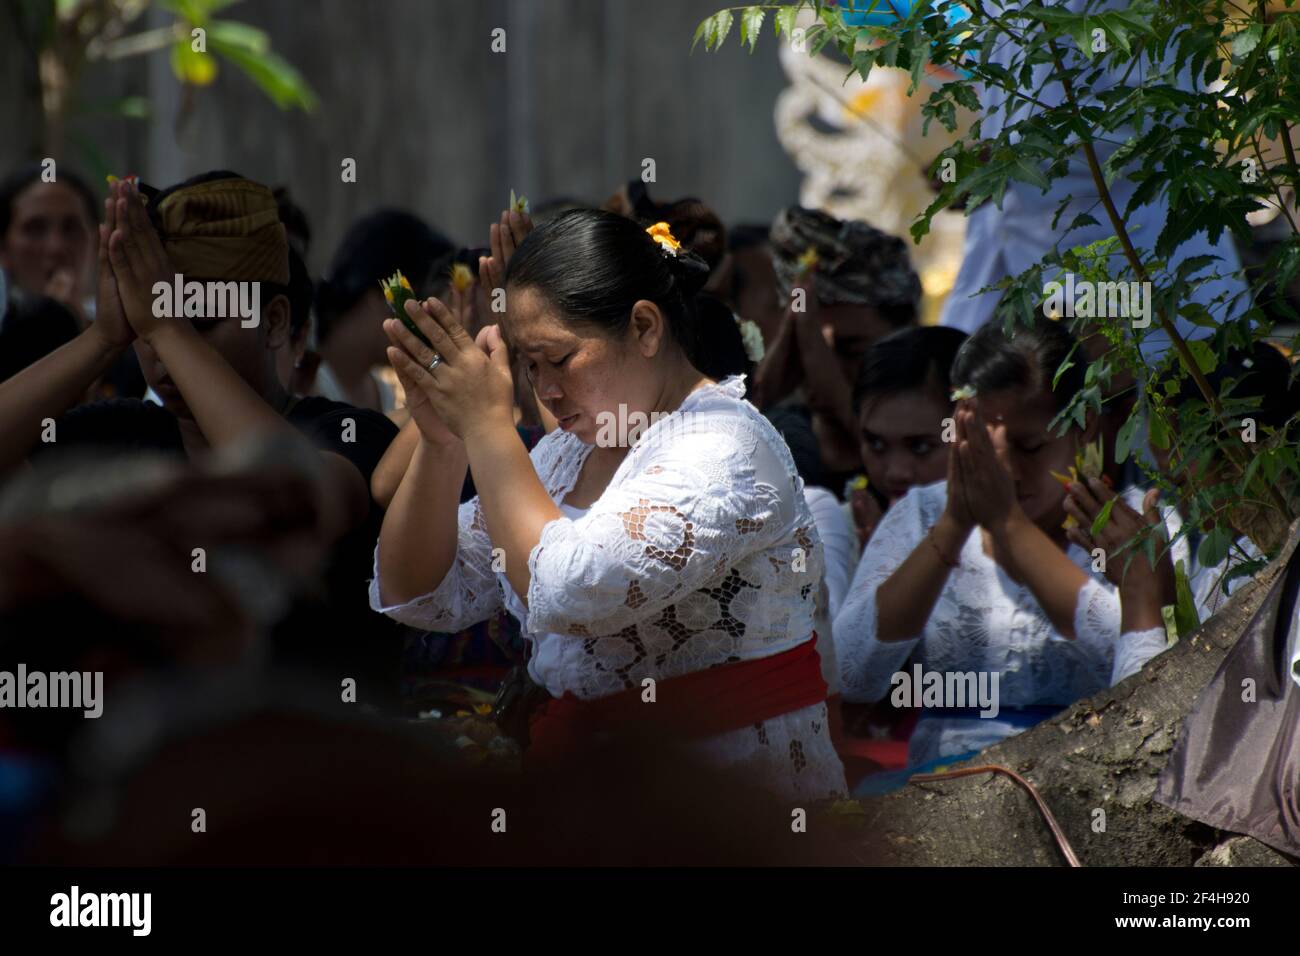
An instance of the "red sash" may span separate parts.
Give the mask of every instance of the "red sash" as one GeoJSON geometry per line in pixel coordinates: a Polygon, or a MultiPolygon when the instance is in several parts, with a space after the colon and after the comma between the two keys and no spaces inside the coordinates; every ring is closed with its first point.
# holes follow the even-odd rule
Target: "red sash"
{"type": "Polygon", "coordinates": [[[656,739],[690,740],[708,737],[755,724],[826,700],[828,688],[822,677],[815,632],[811,639],[788,651],[764,658],[726,664],[657,682],[654,702],[644,702],[641,686],[601,698],[583,701],[571,693],[546,701],[532,716],[526,762],[534,765],[576,755],[604,735],[630,731],[656,739]]]}

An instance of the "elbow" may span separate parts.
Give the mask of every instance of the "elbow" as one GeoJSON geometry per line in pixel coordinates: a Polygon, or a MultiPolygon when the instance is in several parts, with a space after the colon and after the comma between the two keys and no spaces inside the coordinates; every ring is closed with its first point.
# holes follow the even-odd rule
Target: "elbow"
{"type": "Polygon", "coordinates": [[[874,704],[884,699],[888,692],[891,682],[876,680],[875,676],[860,669],[851,670],[841,665],[839,672],[841,695],[849,703],[874,704]]]}

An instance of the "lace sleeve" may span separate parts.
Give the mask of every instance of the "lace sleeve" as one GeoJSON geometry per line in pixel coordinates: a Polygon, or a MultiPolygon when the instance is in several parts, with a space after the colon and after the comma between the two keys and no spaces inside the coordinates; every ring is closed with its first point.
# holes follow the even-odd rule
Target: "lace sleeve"
{"type": "Polygon", "coordinates": [[[872,702],[882,699],[889,692],[891,676],[903,666],[920,641],[921,633],[908,640],[884,643],[876,640],[877,622],[876,596],[878,587],[892,575],[920,542],[933,521],[927,522],[922,503],[927,490],[918,488],[911,491],[887,511],[866,545],[847,594],[832,626],[836,655],[839,662],[842,696],[849,701],[872,702]]]}
{"type": "Polygon", "coordinates": [[[372,609],[403,623],[425,630],[444,632],[456,632],[488,618],[503,607],[503,595],[493,567],[492,546],[476,496],[458,508],[458,535],[456,556],[449,571],[433,591],[404,604],[386,606],[382,604],[379,586],[379,545],[376,546],[374,578],[370,581],[370,604],[372,609]]]}
{"type": "Polygon", "coordinates": [[[1165,629],[1161,627],[1135,632],[1127,632],[1120,636],[1116,649],[1114,665],[1111,678],[1112,686],[1141,670],[1144,665],[1167,648],[1167,637],[1165,629]]]}
{"type": "Polygon", "coordinates": [[[829,616],[833,620],[842,604],[859,557],[857,539],[848,511],[829,490],[819,487],[806,487],[805,496],[824,547],[825,557],[825,581],[828,599],[829,616]]]}
{"type": "MultiPolygon", "coordinates": [[[[661,440],[632,450],[624,464],[629,477],[615,480],[581,519],[560,518],[547,524],[529,557],[528,630],[593,637],[614,634],[648,619],[705,584],[748,555],[788,533],[796,489],[776,451],[753,423],[735,416],[697,415],[683,422],[671,441],[661,440]]],[[[809,537],[809,571],[820,570],[821,555],[815,538],[809,537]]]]}
{"type": "MultiPolygon", "coordinates": [[[[1116,643],[1121,631],[1121,610],[1118,592],[1111,584],[1089,577],[1079,591],[1074,617],[1075,645],[1088,656],[1093,669],[1102,675],[1103,679],[1108,678],[1113,666],[1116,643]]],[[[1053,632],[1053,639],[1066,640],[1063,636],[1053,632]]]]}
{"type": "MultiPolygon", "coordinates": [[[[375,571],[370,586],[370,604],[372,609],[414,627],[444,632],[456,632],[486,619],[504,607],[504,595],[494,564],[491,542],[477,496],[459,506],[457,550],[451,569],[431,592],[405,604],[384,606],[379,595],[379,547],[375,551],[375,571]]],[[[554,500],[557,489],[571,484],[583,457],[575,453],[576,438],[558,430],[543,437],[528,453],[535,470],[554,500]]]]}

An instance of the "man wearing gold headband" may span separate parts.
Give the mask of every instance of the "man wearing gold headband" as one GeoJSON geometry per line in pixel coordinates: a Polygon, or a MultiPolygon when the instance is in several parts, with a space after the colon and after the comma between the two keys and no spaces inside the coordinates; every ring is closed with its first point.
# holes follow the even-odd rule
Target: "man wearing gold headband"
{"type": "Polygon", "coordinates": [[[375,653],[394,652],[380,667],[395,677],[395,646],[379,652],[384,640],[371,640],[373,632],[393,632],[366,608],[365,586],[381,515],[368,490],[370,475],[397,430],[383,415],[319,397],[290,395],[277,374],[278,353],[290,345],[289,246],[273,194],[266,187],[230,173],[209,173],[145,199],[134,185],[114,183],[101,230],[97,321],[79,337],[4,384],[0,396],[0,469],[12,468],[41,447],[41,422],[56,418],[59,451],[82,441],[103,451],[148,448],[190,455],[245,443],[255,435],[308,437],[319,450],[327,493],[323,502],[322,531],[335,541],[325,579],[325,606],[295,622],[293,640],[330,665],[355,662],[370,677],[375,653]],[[162,407],[130,399],[74,407],[89,384],[131,344],[162,407]],[[251,318],[214,306],[213,291],[256,304],[251,318]]]}

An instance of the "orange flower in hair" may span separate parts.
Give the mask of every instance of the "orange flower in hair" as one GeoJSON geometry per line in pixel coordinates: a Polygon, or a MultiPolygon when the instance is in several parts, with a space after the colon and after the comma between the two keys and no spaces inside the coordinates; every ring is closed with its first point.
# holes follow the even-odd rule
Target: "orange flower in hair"
{"type": "Polygon", "coordinates": [[[671,234],[668,222],[658,222],[645,230],[661,247],[667,253],[677,256],[682,244],[671,234]]]}

